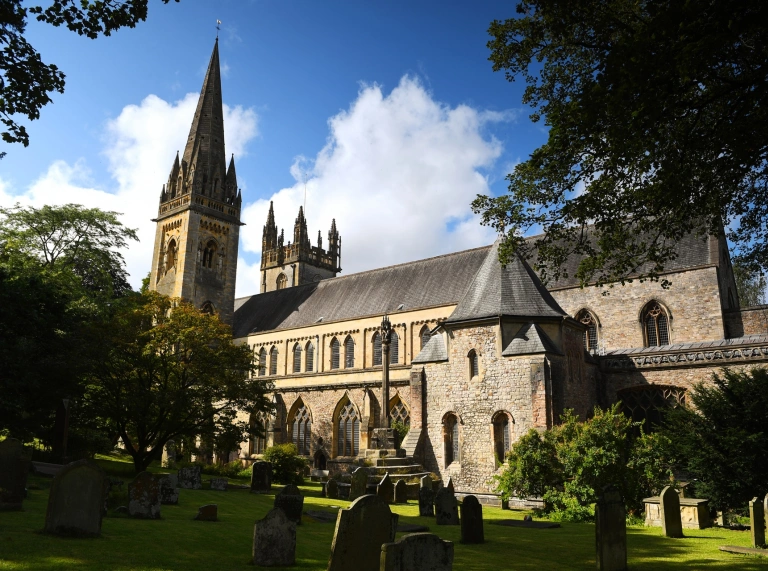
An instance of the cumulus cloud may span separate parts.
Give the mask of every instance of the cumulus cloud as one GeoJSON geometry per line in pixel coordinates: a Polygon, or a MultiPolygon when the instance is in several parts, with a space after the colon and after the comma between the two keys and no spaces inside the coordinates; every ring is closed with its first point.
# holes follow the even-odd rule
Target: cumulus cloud
{"type": "MultiPolygon", "coordinates": [[[[513,112],[489,112],[462,105],[451,107],[435,100],[418,79],[406,75],[388,95],[379,85],[363,85],[350,108],[329,119],[329,141],[312,160],[299,156],[289,170],[297,182],[265,199],[248,204],[243,211],[242,243],[245,251],[260,254],[262,229],[272,199],[278,224],[286,229],[286,241],[292,238],[293,222],[305,195],[309,232],[314,244],[321,228],[325,246],[331,221],[335,217],[342,240],[342,266],[345,274],[488,244],[494,240],[493,231],[480,225],[478,216],[472,214],[469,205],[476,195],[490,193],[486,173],[502,153],[502,143],[485,133],[488,123],[514,120],[513,112]]],[[[241,262],[239,266],[238,295],[259,292],[258,265],[241,262]]]]}

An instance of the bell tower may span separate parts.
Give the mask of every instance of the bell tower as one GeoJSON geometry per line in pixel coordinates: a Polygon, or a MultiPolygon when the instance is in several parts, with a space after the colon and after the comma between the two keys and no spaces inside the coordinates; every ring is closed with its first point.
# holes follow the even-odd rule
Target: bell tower
{"type": "Polygon", "coordinates": [[[217,37],[209,63],[183,155],[177,153],[167,182],[162,188],[157,218],[152,220],[157,224],[149,288],[169,296],[184,298],[200,308],[218,315],[223,322],[232,325],[240,222],[241,194],[238,188],[233,156],[227,169],[224,141],[223,110],[218,45],[217,37]]]}

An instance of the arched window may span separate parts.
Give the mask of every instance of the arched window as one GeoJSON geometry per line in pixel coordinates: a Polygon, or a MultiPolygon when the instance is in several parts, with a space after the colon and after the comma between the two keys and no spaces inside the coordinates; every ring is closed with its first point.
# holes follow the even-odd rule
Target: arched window
{"type": "Polygon", "coordinates": [[[428,326],[424,325],[420,331],[421,349],[425,347],[431,337],[430,330],[428,326]]]}
{"type": "Polygon", "coordinates": [[[348,401],[339,412],[339,417],[337,423],[337,454],[340,456],[352,456],[358,454],[359,450],[359,419],[354,405],[348,401]]]}
{"type": "Polygon", "coordinates": [[[265,376],[267,369],[267,354],[266,349],[262,347],[259,352],[258,371],[258,376],[265,376]]]}
{"type": "Polygon", "coordinates": [[[302,401],[300,401],[292,419],[291,428],[291,442],[297,447],[299,455],[310,455],[311,433],[311,419],[309,411],[302,401]]]}
{"type": "Polygon", "coordinates": [[[355,360],[354,351],[355,347],[354,342],[351,336],[348,336],[345,340],[344,344],[345,358],[345,368],[353,368],[355,360]]]}
{"type": "Polygon", "coordinates": [[[312,372],[314,369],[314,346],[312,342],[308,342],[306,346],[305,357],[305,372],[312,372]]]}
{"type": "Polygon", "coordinates": [[[297,342],[293,349],[293,372],[297,373],[301,372],[302,350],[301,346],[297,342]]]}
{"type": "Polygon", "coordinates": [[[330,345],[331,353],[331,358],[330,369],[340,369],[340,344],[337,338],[334,337],[331,341],[330,345]]]}
{"type": "Polygon", "coordinates": [[[201,312],[209,315],[213,315],[215,313],[213,305],[210,301],[206,301],[201,308],[201,312]]]}
{"type": "Polygon", "coordinates": [[[584,333],[584,345],[587,351],[596,351],[598,347],[597,320],[590,311],[583,309],[577,314],[576,319],[581,323],[587,326],[587,329],[584,333]]]}
{"type": "Polygon", "coordinates": [[[511,441],[510,418],[505,412],[501,411],[494,414],[492,421],[493,425],[494,449],[497,460],[502,463],[505,461],[506,455],[510,449],[511,441]]]}
{"type": "Polygon", "coordinates": [[[649,347],[664,345],[669,345],[669,322],[667,312],[657,301],[651,301],[645,308],[642,314],[642,320],[644,328],[645,341],[645,345],[649,347]]]}
{"type": "Polygon", "coordinates": [[[207,244],[203,252],[202,265],[203,267],[212,268],[213,266],[213,261],[217,250],[217,246],[216,241],[210,240],[207,244]]]}
{"type": "MultiPolygon", "coordinates": [[[[617,395],[620,402],[622,412],[636,422],[642,422],[641,429],[647,433],[652,432],[662,425],[665,411],[686,404],[686,389],[674,386],[654,385],[644,385],[646,386],[634,387],[620,390],[617,395]]],[[[636,432],[639,434],[640,428],[635,428],[636,432]]]]}
{"type": "Polygon", "coordinates": [[[390,364],[397,364],[399,360],[399,338],[394,329],[391,333],[390,342],[390,364]]]}
{"type": "Polygon", "coordinates": [[[285,289],[287,284],[287,278],[284,273],[282,273],[277,277],[276,284],[276,289],[278,290],[285,289]]]}
{"type": "Polygon", "coordinates": [[[270,354],[269,373],[271,375],[276,375],[278,366],[278,348],[273,346],[270,350],[270,354]]]}
{"type": "Polygon", "coordinates": [[[175,240],[171,239],[168,244],[167,248],[166,259],[166,272],[172,270],[170,269],[175,268],[177,257],[177,245],[175,240]]]}
{"type": "Polygon", "coordinates": [[[250,420],[250,427],[251,437],[249,443],[249,455],[262,454],[266,448],[266,442],[267,420],[261,415],[253,415],[250,420]]]}
{"type": "Polygon", "coordinates": [[[459,460],[459,440],[458,419],[455,414],[450,413],[445,416],[443,421],[444,439],[444,444],[445,466],[447,466],[454,462],[459,460]]]}
{"type": "Polygon", "coordinates": [[[372,341],[373,345],[373,366],[378,366],[382,365],[382,343],[380,333],[376,332],[373,337],[372,341]]]}
{"type": "Polygon", "coordinates": [[[469,376],[472,378],[479,376],[479,358],[476,351],[474,349],[469,352],[467,357],[468,359],[469,376]]]}
{"type": "Polygon", "coordinates": [[[398,422],[404,425],[410,426],[410,416],[409,411],[398,395],[391,402],[389,414],[390,423],[398,422]]]}

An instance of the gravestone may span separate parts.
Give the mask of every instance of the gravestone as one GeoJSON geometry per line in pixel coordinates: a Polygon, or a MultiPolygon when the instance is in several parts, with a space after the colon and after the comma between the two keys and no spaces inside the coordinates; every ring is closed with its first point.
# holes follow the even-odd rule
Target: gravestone
{"type": "Polygon", "coordinates": [[[750,525],[752,544],[754,548],[765,548],[765,520],[764,507],[761,501],[756,497],[749,502],[750,525]]]}
{"type": "Polygon", "coordinates": [[[484,543],[484,535],[482,511],[482,507],[475,495],[466,495],[463,499],[460,509],[461,513],[460,523],[461,527],[461,543],[466,544],[480,544],[484,543]]]}
{"type": "Polygon", "coordinates": [[[433,533],[414,533],[403,536],[396,543],[386,543],[381,546],[380,571],[452,571],[454,552],[453,543],[442,539],[433,533]]]}
{"type": "Polygon", "coordinates": [[[325,487],[325,497],[332,499],[339,499],[339,490],[338,483],[335,479],[331,479],[326,483],[325,487]]]}
{"type": "Polygon", "coordinates": [[[52,534],[85,537],[99,536],[101,531],[103,502],[107,489],[107,479],[102,469],[97,465],[87,460],[80,460],[65,466],[54,478],[51,486],[46,515],[44,531],[52,534]]]}
{"type": "Polygon", "coordinates": [[[452,477],[449,477],[447,484],[446,483],[445,488],[449,490],[451,494],[454,494],[455,492],[454,485],[452,479],[452,477]]]}
{"type": "Polygon", "coordinates": [[[161,463],[162,468],[176,469],[176,449],[174,440],[170,440],[164,445],[161,463]]]}
{"type": "Polygon", "coordinates": [[[227,478],[212,478],[210,482],[210,489],[213,491],[227,491],[228,486],[228,482],[227,478]]]}
{"type": "Polygon", "coordinates": [[[367,488],[369,473],[364,467],[359,467],[351,474],[351,485],[349,495],[349,500],[353,501],[367,493],[367,488]]]}
{"type": "Polygon", "coordinates": [[[250,490],[252,492],[267,492],[271,490],[271,486],[272,468],[270,462],[257,461],[252,464],[252,472],[250,490]]]}
{"type": "Polygon", "coordinates": [[[190,466],[182,468],[178,472],[178,483],[180,488],[198,490],[202,488],[201,470],[201,466],[190,466]]]}
{"type": "Polygon", "coordinates": [[[388,503],[394,503],[394,486],[387,472],[377,486],[376,495],[383,499],[388,503]]]}
{"type": "Polygon", "coordinates": [[[287,485],[275,496],[274,503],[274,507],[282,509],[289,520],[294,522],[299,526],[301,523],[301,517],[303,510],[304,497],[296,486],[292,485],[287,485]]]}
{"type": "Polygon", "coordinates": [[[434,516],[434,501],[435,493],[433,490],[433,483],[430,475],[425,475],[420,479],[419,500],[419,516],[432,517],[434,516]]]}
{"type": "Polygon", "coordinates": [[[394,486],[394,504],[402,504],[407,503],[407,486],[405,481],[401,479],[396,482],[394,486]]]}
{"type": "Polygon", "coordinates": [[[347,509],[339,509],[327,571],[347,571],[351,570],[374,571],[379,569],[382,549],[382,544],[394,542],[398,516],[392,513],[386,501],[376,495],[365,495],[355,500],[347,509]]]}
{"type": "Polygon", "coordinates": [[[161,503],[160,484],[159,479],[152,474],[145,471],[137,475],[133,481],[128,484],[128,513],[133,517],[145,519],[159,519],[161,516],[160,511],[161,503]]]}
{"type": "Polygon", "coordinates": [[[607,486],[596,502],[595,511],[596,557],[598,571],[625,571],[627,566],[626,515],[624,502],[620,492],[614,486],[607,486]]]}
{"type": "Polygon", "coordinates": [[[0,511],[8,511],[21,510],[23,500],[26,494],[26,486],[31,460],[30,454],[25,452],[22,442],[14,438],[8,438],[0,443],[0,511]]]}
{"type": "Polygon", "coordinates": [[[435,495],[434,504],[437,525],[459,525],[458,503],[454,494],[446,486],[438,490],[435,495]]]}
{"type": "Polygon", "coordinates": [[[178,474],[168,474],[159,476],[158,479],[160,486],[160,500],[162,505],[177,505],[179,497],[178,482],[178,474]]]}
{"type": "Polygon", "coordinates": [[[272,508],[263,519],[256,521],[254,527],[252,556],[254,565],[267,567],[278,566],[293,566],[295,562],[296,536],[296,524],[288,518],[283,510],[279,508],[272,508]]]}
{"type": "Polygon", "coordinates": [[[660,512],[662,523],[663,532],[666,537],[679,538],[683,537],[681,516],[680,511],[680,502],[679,497],[675,490],[670,486],[666,486],[662,491],[660,495],[660,512]]]}
{"type": "Polygon", "coordinates": [[[208,504],[198,508],[198,512],[194,519],[201,521],[209,521],[214,522],[218,521],[217,516],[217,504],[208,504]]]}

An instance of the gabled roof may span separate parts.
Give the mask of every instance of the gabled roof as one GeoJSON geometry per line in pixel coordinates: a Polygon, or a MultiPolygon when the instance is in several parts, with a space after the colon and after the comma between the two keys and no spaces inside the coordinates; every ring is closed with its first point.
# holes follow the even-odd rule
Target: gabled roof
{"type": "Polygon", "coordinates": [[[451,323],[505,316],[514,317],[561,317],[567,315],[544,286],[528,264],[516,254],[506,266],[502,266],[498,258],[498,239],[488,251],[486,257],[472,282],[456,308],[446,322],[451,323]]]}
{"type": "Polygon", "coordinates": [[[417,356],[413,359],[412,363],[416,364],[421,363],[448,361],[448,356],[443,336],[438,334],[432,336],[417,356]]]}
{"type": "Polygon", "coordinates": [[[556,346],[545,332],[536,323],[529,323],[522,327],[509,344],[502,352],[502,356],[511,356],[547,353],[561,354],[561,352],[556,346]]]}

